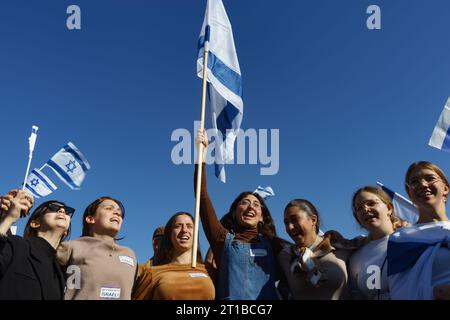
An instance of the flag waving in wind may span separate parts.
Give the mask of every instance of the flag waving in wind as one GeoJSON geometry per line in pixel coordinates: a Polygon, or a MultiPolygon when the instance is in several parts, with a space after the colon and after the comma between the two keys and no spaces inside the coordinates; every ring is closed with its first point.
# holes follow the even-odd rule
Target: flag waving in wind
{"type": "Polygon", "coordinates": [[[90,166],[87,160],[74,144],[68,141],[68,144],[58,151],[45,165],[49,167],[57,174],[59,178],[71,188],[74,189],[79,189],[85,177],[86,173],[90,168],[90,166]]]}
{"type": "Polygon", "coordinates": [[[441,150],[445,151],[450,152],[450,131],[449,133],[450,125],[450,97],[446,103],[442,112],[434,129],[431,137],[429,141],[429,145],[441,150]]]}
{"type": "Polygon", "coordinates": [[[37,198],[45,197],[57,189],[56,185],[42,172],[38,169],[35,169],[28,175],[25,187],[28,190],[37,198]]]}
{"type": "Polygon", "coordinates": [[[226,179],[225,174],[224,164],[229,161],[233,160],[233,149],[235,140],[242,121],[243,111],[242,86],[241,73],[234,43],[232,28],[224,7],[222,0],[208,0],[204,21],[200,34],[198,48],[197,73],[201,79],[203,76],[203,61],[205,51],[208,52],[207,71],[208,91],[210,103],[213,128],[216,130],[215,135],[215,172],[217,177],[224,183],[226,179]]]}

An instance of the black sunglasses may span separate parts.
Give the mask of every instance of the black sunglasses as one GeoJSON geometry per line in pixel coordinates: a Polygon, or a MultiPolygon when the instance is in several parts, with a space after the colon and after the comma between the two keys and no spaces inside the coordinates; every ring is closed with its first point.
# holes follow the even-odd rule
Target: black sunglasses
{"type": "Polygon", "coordinates": [[[50,211],[45,211],[44,214],[50,212],[58,212],[62,207],[65,211],[65,214],[71,217],[72,217],[75,211],[75,209],[71,207],[58,203],[51,203],[46,206],[50,211]]]}

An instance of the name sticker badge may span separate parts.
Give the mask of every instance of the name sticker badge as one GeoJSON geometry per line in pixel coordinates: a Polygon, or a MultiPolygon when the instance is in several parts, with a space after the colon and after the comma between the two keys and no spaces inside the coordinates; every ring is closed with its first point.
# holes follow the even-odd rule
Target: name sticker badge
{"type": "Polygon", "coordinates": [[[258,257],[267,256],[267,250],[265,249],[250,249],[250,255],[253,256],[258,257]]]}
{"type": "Polygon", "coordinates": [[[134,267],[134,262],[132,258],[128,256],[121,255],[120,254],[119,259],[121,263],[125,263],[133,267],[134,267]]]}
{"type": "Polygon", "coordinates": [[[207,278],[208,276],[206,274],[202,273],[198,272],[200,273],[189,273],[190,277],[195,278],[202,277],[207,278]]]}
{"type": "Polygon", "coordinates": [[[120,288],[116,288],[102,287],[100,293],[100,298],[111,299],[120,299],[120,294],[121,290],[120,288]]]}

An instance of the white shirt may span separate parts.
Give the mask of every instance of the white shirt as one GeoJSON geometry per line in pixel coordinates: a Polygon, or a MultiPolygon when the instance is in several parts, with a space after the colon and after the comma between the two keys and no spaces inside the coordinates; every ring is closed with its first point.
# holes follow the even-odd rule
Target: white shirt
{"type": "Polygon", "coordinates": [[[384,237],[370,242],[359,249],[350,257],[349,266],[349,270],[350,282],[352,286],[357,288],[360,295],[369,300],[386,300],[390,299],[388,286],[387,269],[387,263],[386,259],[387,247],[389,236],[384,237]]]}

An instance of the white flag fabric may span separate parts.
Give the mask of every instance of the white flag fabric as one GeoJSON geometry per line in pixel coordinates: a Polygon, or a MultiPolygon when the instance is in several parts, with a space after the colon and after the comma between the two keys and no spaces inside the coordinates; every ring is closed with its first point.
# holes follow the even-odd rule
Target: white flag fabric
{"type": "Polygon", "coordinates": [[[275,196],[275,194],[273,190],[270,186],[268,186],[264,188],[260,186],[258,186],[256,190],[252,193],[255,193],[259,195],[265,200],[269,197],[275,196]]]}
{"type": "Polygon", "coordinates": [[[391,299],[412,300],[430,300],[434,298],[433,291],[433,287],[437,285],[450,283],[450,270],[448,267],[448,261],[450,261],[450,222],[446,221],[440,221],[436,222],[419,224],[409,227],[403,227],[389,237],[387,253],[388,277],[388,281],[391,299]]]}
{"type": "Polygon", "coordinates": [[[58,151],[46,164],[48,166],[57,174],[59,178],[71,188],[76,190],[79,189],[85,177],[86,173],[90,168],[90,166],[87,160],[74,144],[68,141],[68,144],[58,151]]]}
{"type": "Polygon", "coordinates": [[[445,151],[450,152],[450,135],[449,131],[450,123],[450,97],[446,103],[442,112],[434,129],[431,137],[429,141],[429,145],[438,149],[445,151]]]}
{"type": "Polygon", "coordinates": [[[242,122],[243,111],[242,84],[241,73],[235,47],[231,24],[226,13],[222,0],[208,0],[205,16],[199,39],[198,46],[197,73],[200,78],[203,78],[203,61],[205,48],[208,52],[207,78],[208,84],[208,92],[210,104],[212,120],[212,125],[215,130],[215,170],[216,175],[222,182],[226,181],[224,164],[234,159],[234,143],[242,122]]]}
{"type": "Polygon", "coordinates": [[[50,194],[58,188],[43,172],[38,169],[35,169],[28,175],[26,183],[25,188],[33,194],[35,198],[41,198],[46,196],[50,194]]]}
{"type": "Polygon", "coordinates": [[[388,194],[392,201],[396,215],[401,219],[410,223],[411,224],[415,224],[419,218],[419,214],[418,210],[412,202],[400,194],[393,191],[385,186],[381,182],[377,182],[377,186],[378,185],[388,194]]]}

